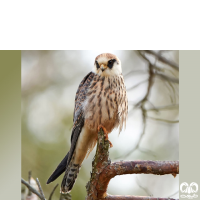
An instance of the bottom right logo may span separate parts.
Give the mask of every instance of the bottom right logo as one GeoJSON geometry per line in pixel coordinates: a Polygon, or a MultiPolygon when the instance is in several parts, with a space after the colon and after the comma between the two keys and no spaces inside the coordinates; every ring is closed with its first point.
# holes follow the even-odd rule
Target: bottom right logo
{"type": "Polygon", "coordinates": [[[179,197],[184,198],[186,198],[191,199],[199,197],[197,196],[199,195],[194,194],[198,192],[198,184],[194,182],[193,181],[190,185],[186,182],[184,182],[180,185],[180,189],[182,193],[186,193],[184,194],[183,194],[179,197]]]}

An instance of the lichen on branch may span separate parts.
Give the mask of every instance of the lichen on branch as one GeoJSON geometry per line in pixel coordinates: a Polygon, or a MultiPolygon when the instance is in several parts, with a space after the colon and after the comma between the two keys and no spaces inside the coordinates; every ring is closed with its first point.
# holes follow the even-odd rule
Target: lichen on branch
{"type": "Polygon", "coordinates": [[[107,167],[111,162],[109,158],[109,146],[110,144],[108,140],[105,140],[105,137],[103,129],[101,128],[98,133],[97,147],[95,156],[92,163],[92,171],[90,181],[87,183],[86,188],[87,192],[87,196],[86,198],[87,200],[98,199],[98,195],[99,191],[96,190],[96,186],[98,185],[99,181],[99,175],[101,174],[105,167],[107,167]]]}

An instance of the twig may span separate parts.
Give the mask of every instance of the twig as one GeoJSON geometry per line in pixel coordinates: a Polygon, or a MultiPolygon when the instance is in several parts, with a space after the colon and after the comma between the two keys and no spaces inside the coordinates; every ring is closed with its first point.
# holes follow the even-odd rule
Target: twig
{"type": "Polygon", "coordinates": [[[145,148],[139,147],[138,146],[138,150],[143,153],[149,154],[153,156],[155,159],[157,157],[156,154],[157,153],[153,151],[145,148]]]}
{"type": "MultiPolygon", "coordinates": [[[[149,101],[149,98],[148,101],[156,112],[159,112],[159,110],[155,107],[153,103],[149,101]]],[[[147,112],[147,109],[146,110],[147,112]]]]}
{"type": "MultiPolygon", "coordinates": [[[[163,110],[168,108],[169,109],[173,107],[174,106],[162,107],[158,108],[154,107],[155,108],[146,110],[145,107],[145,103],[150,100],[148,100],[153,83],[153,79],[155,75],[165,80],[171,85],[170,81],[171,82],[175,83],[179,83],[179,80],[175,78],[167,76],[163,74],[157,72],[153,70],[158,68],[155,66],[156,62],[155,62],[153,66],[151,63],[141,51],[137,51],[137,52],[148,64],[149,75],[148,82],[147,92],[146,93],[142,100],[137,103],[134,107],[134,108],[139,106],[140,107],[142,112],[143,128],[139,139],[137,143],[133,149],[127,153],[123,155],[116,158],[115,159],[125,158],[131,154],[136,150],[138,149],[142,139],[145,133],[146,129],[146,125],[147,111],[156,111],[163,110]]],[[[158,121],[162,121],[168,123],[176,123],[180,121],[174,121],[162,119],[153,118],[151,117],[147,117],[158,121]]],[[[156,58],[158,60],[159,60],[163,58],[160,54],[156,54],[155,52],[156,58]]],[[[149,53],[153,54],[152,53],[152,51],[143,51],[149,53]]],[[[167,62],[167,60],[165,58],[163,62],[167,62]]],[[[132,87],[134,88],[138,86],[138,85],[134,86],[132,87]]],[[[168,63],[172,64],[171,63],[170,60],[168,63]]],[[[139,84],[143,83],[144,82],[140,82],[139,84]]]]}
{"type": "Polygon", "coordinates": [[[169,81],[175,83],[179,83],[179,79],[172,77],[170,77],[160,73],[155,73],[156,76],[164,80],[169,81]]]}
{"type": "Polygon", "coordinates": [[[137,54],[139,54],[139,56],[143,58],[143,59],[147,61],[147,63],[150,63],[150,61],[143,55],[141,51],[136,51],[137,54]]]}
{"type": "MultiPolygon", "coordinates": [[[[31,184],[31,178],[32,174],[31,176],[31,171],[29,171],[28,174],[28,183],[31,184]]],[[[32,194],[30,190],[29,189],[28,196],[32,196],[30,195],[32,194]]]]}
{"type": "Polygon", "coordinates": [[[144,83],[148,81],[148,79],[143,81],[142,81],[135,85],[130,88],[127,89],[127,91],[129,91],[135,88],[144,83]]]}
{"type": "Polygon", "coordinates": [[[38,186],[40,193],[43,198],[44,200],[45,198],[45,197],[41,186],[38,178],[36,178],[36,182],[38,186]]]}
{"type": "Polygon", "coordinates": [[[169,95],[172,103],[174,103],[175,102],[176,104],[176,95],[174,87],[172,83],[168,81],[165,81],[164,83],[166,87],[169,91],[169,95]],[[171,90],[172,90],[174,97],[174,99],[171,94],[171,90]]]}
{"type": "Polygon", "coordinates": [[[21,179],[21,183],[25,185],[29,190],[38,196],[41,200],[45,200],[45,198],[36,190],[27,182],[22,178],[21,179]]]}
{"type": "Polygon", "coordinates": [[[163,72],[167,71],[171,73],[175,78],[177,75],[173,70],[166,68],[165,67],[163,72]]]}
{"type": "Polygon", "coordinates": [[[136,181],[139,187],[145,191],[147,195],[152,197],[153,195],[149,190],[141,185],[138,178],[136,176],[136,181]]]}
{"type": "Polygon", "coordinates": [[[49,200],[51,200],[52,196],[53,196],[54,192],[59,184],[56,184],[51,193],[49,197],[49,200]]]}
{"type": "Polygon", "coordinates": [[[132,74],[136,74],[140,73],[145,74],[147,72],[143,70],[131,70],[131,71],[127,73],[124,75],[123,74],[124,78],[126,78],[132,74]]]}
{"type": "Polygon", "coordinates": [[[161,110],[165,110],[176,109],[179,107],[179,104],[174,104],[170,105],[164,106],[152,108],[150,109],[146,109],[147,112],[153,111],[157,111],[156,112],[161,110]]]}
{"type": "Polygon", "coordinates": [[[175,121],[171,120],[164,119],[158,118],[156,118],[148,116],[148,119],[157,120],[155,121],[160,121],[168,123],[179,123],[179,120],[173,120],[175,121]]]}
{"type": "Polygon", "coordinates": [[[151,50],[147,50],[143,51],[154,56],[161,62],[170,66],[176,70],[179,71],[179,68],[177,64],[172,61],[169,60],[160,55],[155,52],[151,50]]]}
{"type": "Polygon", "coordinates": [[[175,103],[176,103],[176,95],[175,86],[169,81],[167,81],[167,82],[171,88],[173,90],[175,103]]]}

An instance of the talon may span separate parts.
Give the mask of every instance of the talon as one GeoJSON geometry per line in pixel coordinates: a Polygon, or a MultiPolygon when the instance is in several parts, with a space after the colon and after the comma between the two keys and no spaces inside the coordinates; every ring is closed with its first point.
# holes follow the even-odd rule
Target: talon
{"type": "Polygon", "coordinates": [[[110,148],[114,147],[113,146],[113,144],[109,141],[111,140],[108,140],[110,145],[110,148]]]}
{"type": "Polygon", "coordinates": [[[98,131],[102,128],[104,132],[104,134],[108,134],[108,132],[105,127],[100,124],[98,127],[98,131]]]}
{"type": "Polygon", "coordinates": [[[108,134],[106,133],[104,133],[105,140],[108,140],[108,134]]]}
{"type": "Polygon", "coordinates": [[[100,125],[98,127],[98,131],[102,128],[104,132],[105,141],[106,140],[108,140],[110,145],[110,148],[114,147],[113,146],[113,144],[109,141],[108,136],[108,132],[104,126],[100,125]]]}

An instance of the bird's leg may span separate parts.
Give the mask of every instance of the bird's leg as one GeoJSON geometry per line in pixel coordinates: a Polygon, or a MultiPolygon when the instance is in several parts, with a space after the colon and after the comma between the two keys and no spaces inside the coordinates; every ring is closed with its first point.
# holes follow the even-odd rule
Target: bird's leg
{"type": "Polygon", "coordinates": [[[110,148],[114,147],[113,146],[109,139],[108,138],[108,132],[104,126],[100,125],[98,127],[98,131],[102,128],[104,132],[105,141],[106,140],[108,140],[110,145],[110,148]]]}

